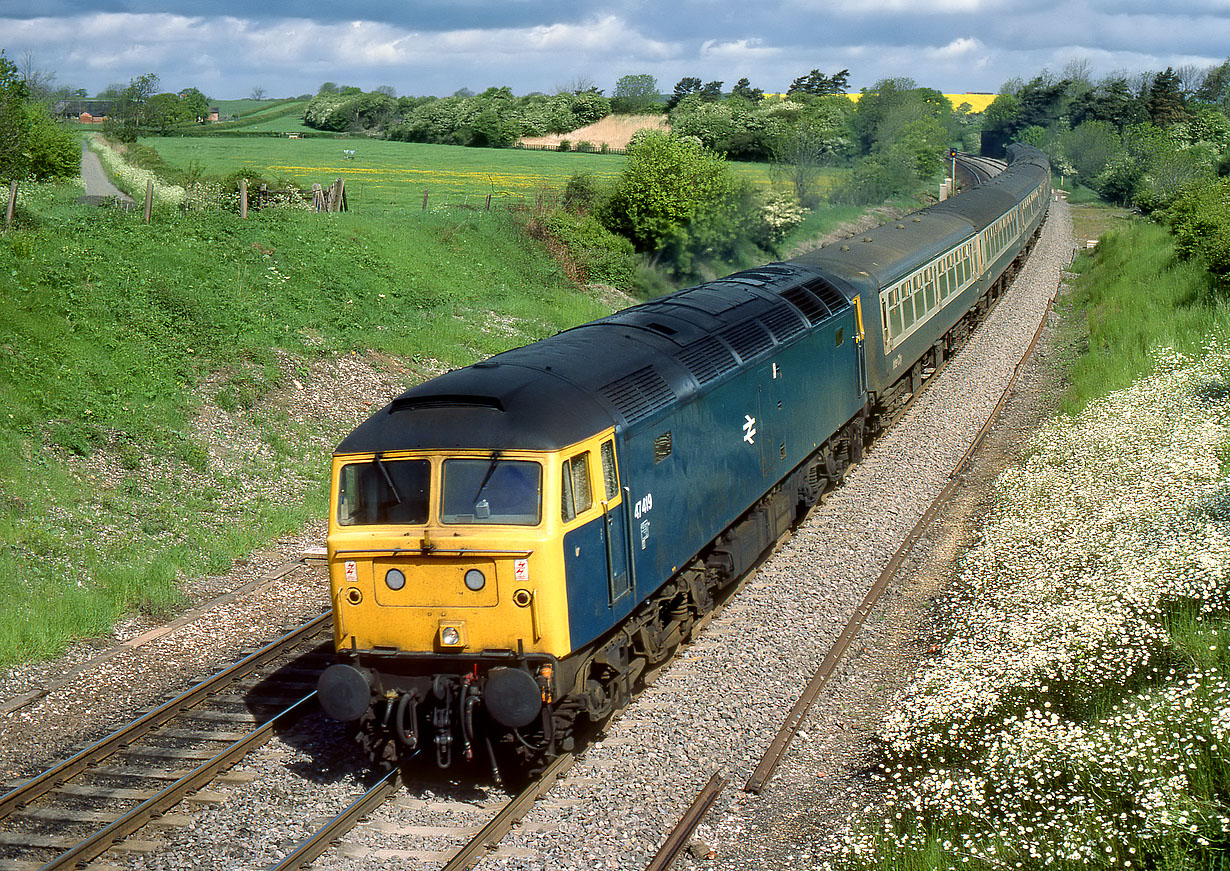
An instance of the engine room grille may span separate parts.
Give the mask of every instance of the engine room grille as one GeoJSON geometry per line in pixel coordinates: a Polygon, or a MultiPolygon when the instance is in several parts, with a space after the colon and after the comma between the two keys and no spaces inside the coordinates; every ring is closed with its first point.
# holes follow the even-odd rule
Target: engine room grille
{"type": "Polygon", "coordinates": [[[782,292],[781,296],[800,310],[808,320],[813,325],[828,317],[830,313],[828,307],[818,298],[803,286],[794,286],[782,292]]]}
{"type": "Polygon", "coordinates": [[[748,360],[773,346],[773,340],[765,328],[755,321],[748,321],[723,331],[718,335],[728,342],[743,361],[748,360]]]}
{"type": "Polygon", "coordinates": [[[761,317],[761,321],[770,331],[778,342],[782,342],[804,330],[804,323],[792,308],[786,305],[780,305],[761,317]]]}
{"type": "Polygon", "coordinates": [[[676,398],[674,392],[664,379],[651,367],[645,367],[604,386],[600,391],[619,411],[629,423],[645,418],[657,411],[670,405],[676,398]]]}
{"type": "Polygon", "coordinates": [[[696,378],[699,383],[703,385],[719,377],[724,373],[737,367],[737,361],[728,348],[717,339],[709,336],[692,343],[680,353],[678,359],[696,378]]]}
{"type": "Polygon", "coordinates": [[[850,303],[846,298],[835,286],[823,279],[816,279],[808,283],[807,287],[823,301],[831,311],[835,313],[849,307],[850,303]]]}

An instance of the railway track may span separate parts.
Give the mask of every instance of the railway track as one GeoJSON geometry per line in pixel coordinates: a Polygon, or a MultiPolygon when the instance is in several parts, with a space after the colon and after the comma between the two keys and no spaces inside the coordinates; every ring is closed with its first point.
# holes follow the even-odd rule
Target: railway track
{"type": "Polygon", "coordinates": [[[186,818],[167,814],[182,802],[210,803],[217,797],[203,789],[227,776],[227,770],[274,734],[315,708],[314,687],[317,676],[331,652],[332,620],[328,613],[309,622],[141,716],[97,742],[0,796],[0,871],[80,867],[113,849],[147,849],[149,842],[128,840],[148,826],[163,827],[186,824],[186,818]]]}
{"type": "Polygon", "coordinates": [[[986,182],[1004,170],[1007,165],[1004,161],[967,153],[959,153],[956,158],[956,165],[960,175],[964,177],[961,182],[961,187],[972,187],[986,182]]]}

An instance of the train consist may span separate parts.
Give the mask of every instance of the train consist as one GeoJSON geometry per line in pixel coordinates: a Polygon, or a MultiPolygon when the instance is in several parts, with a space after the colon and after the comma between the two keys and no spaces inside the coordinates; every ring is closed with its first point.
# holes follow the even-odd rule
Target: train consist
{"type": "Polygon", "coordinates": [[[334,453],[328,546],[337,658],[319,679],[319,699],[327,715],[354,724],[373,758],[390,764],[424,751],[445,767],[458,758],[544,760],[572,748],[577,725],[601,720],[627,702],[640,675],[669,656],[728,585],[752,566],[861,457],[863,448],[957,347],[1003,290],[1040,231],[1051,195],[1049,165],[1041,151],[1014,145],[1008,169],[988,183],[897,221],[796,258],[691,287],[449,373],[407,391],[345,438],[334,453]]]}

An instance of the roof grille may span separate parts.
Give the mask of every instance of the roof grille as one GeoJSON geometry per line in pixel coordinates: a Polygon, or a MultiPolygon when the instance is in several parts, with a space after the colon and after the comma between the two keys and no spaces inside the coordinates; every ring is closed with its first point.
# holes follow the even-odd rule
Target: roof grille
{"type": "Polygon", "coordinates": [[[803,322],[792,308],[783,304],[771,310],[761,317],[761,321],[770,331],[778,342],[783,342],[793,336],[803,332],[805,327],[803,322]]]}
{"type": "Polygon", "coordinates": [[[778,266],[768,265],[743,271],[728,276],[725,280],[752,283],[761,285],[778,281],[781,277],[794,274],[795,270],[791,268],[778,266]]]}
{"type": "Polygon", "coordinates": [[[716,316],[724,313],[757,297],[746,286],[730,282],[712,282],[679,292],[669,298],[672,303],[686,305],[716,316]]]}
{"type": "Polygon", "coordinates": [[[680,353],[678,359],[696,378],[699,383],[703,385],[718,378],[724,373],[737,367],[737,361],[728,348],[711,335],[691,344],[680,353]]]}
{"type": "Polygon", "coordinates": [[[673,391],[664,379],[651,367],[645,367],[612,382],[601,389],[601,393],[613,404],[629,423],[642,419],[671,404],[676,397],[673,391]]]}
{"type": "Polygon", "coordinates": [[[781,296],[800,310],[811,324],[815,324],[828,317],[830,313],[827,306],[804,286],[794,286],[782,292],[781,296]]]}
{"type": "Polygon", "coordinates": [[[819,278],[808,283],[807,287],[814,293],[835,313],[849,307],[849,300],[833,285],[825,279],[819,278]]]}
{"type": "Polygon", "coordinates": [[[728,342],[739,356],[741,360],[745,361],[772,347],[773,341],[766,329],[755,321],[748,321],[722,331],[719,336],[728,342]]]}

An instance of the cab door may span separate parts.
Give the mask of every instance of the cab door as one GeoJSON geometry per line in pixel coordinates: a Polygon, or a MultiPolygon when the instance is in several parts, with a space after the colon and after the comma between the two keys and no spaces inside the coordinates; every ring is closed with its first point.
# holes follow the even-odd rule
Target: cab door
{"type": "Polygon", "coordinates": [[[602,502],[604,525],[608,587],[611,605],[624,598],[632,589],[633,584],[629,567],[630,540],[628,533],[627,499],[620,485],[613,440],[605,440],[600,447],[600,465],[602,502]]]}

